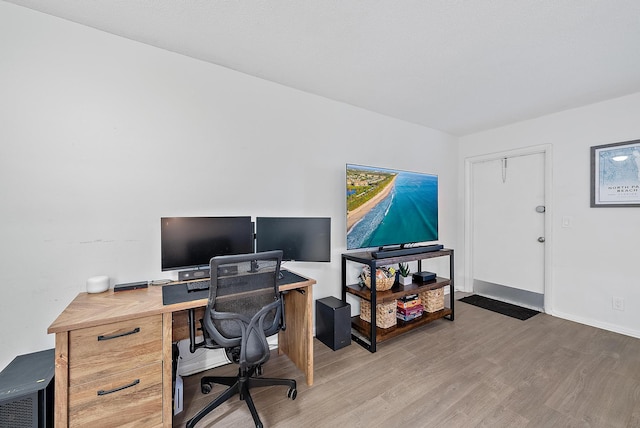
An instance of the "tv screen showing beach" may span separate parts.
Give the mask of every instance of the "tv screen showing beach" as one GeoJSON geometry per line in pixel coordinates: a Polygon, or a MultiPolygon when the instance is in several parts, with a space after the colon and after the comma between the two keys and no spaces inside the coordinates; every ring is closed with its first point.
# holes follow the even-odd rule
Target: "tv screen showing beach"
{"type": "Polygon", "coordinates": [[[347,223],[347,249],[378,247],[433,241],[438,240],[438,179],[437,175],[347,164],[346,173],[347,223]]]}

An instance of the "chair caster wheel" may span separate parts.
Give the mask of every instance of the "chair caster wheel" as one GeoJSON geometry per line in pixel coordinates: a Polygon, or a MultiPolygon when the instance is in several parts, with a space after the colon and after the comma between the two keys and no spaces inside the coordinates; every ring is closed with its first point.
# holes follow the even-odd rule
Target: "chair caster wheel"
{"type": "Polygon", "coordinates": [[[293,388],[291,388],[288,390],[287,397],[290,398],[291,400],[295,400],[297,396],[297,389],[293,388]]]}
{"type": "Polygon", "coordinates": [[[212,385],[208,383],[203,383],[201,386],[201,392],[204,394],[208,394],[210,393],[212,389],[212,385]]]}

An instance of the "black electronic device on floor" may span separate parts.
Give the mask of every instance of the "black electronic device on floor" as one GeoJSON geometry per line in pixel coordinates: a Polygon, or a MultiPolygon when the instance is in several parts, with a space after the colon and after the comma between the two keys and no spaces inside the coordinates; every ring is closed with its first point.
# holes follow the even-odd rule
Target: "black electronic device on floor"
{"type": "Polygon", "coordinates": [[[54,348],[43,351],[17,356],[0,374],[0,427],[22,427],[53,428],[54,400],[54,389],[55,357],[54,348]]]}
{"type": "Polygon", "coordinates": [[[332,296],[316,300],[316,337],[322,342],[335,351],[351,344],[351,309],[350,304],[332,296]]]}

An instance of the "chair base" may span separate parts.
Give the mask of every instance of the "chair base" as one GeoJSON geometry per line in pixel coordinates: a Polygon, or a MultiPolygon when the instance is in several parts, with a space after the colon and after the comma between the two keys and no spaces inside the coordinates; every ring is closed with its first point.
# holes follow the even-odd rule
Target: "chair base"
{"type": "Polygon", "coordinates": [[[257,428],[263,427],[250,393],[251,388],[281,385],[290,387],[286,396],[294,401],[297,395],[296,381],[292,379],[269,378],[255,377],[256,372],[261,373],[261,366],[254,366],[243,372],[240,368],[236,377],[228,376],[206,376],[201,379],[201,391],[206,394],[210,392],[213,384],[218,384],[228,386],[228,388],[205,407],[199,411],[196,415],[187,422],[186,427],[191,428],[206,415],[237,394],[238,394],[240,399],[246,402],[257,428]]]}

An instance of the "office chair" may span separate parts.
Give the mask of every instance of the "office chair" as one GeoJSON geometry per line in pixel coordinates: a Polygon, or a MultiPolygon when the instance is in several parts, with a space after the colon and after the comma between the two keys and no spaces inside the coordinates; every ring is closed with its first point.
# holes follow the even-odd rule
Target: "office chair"
{"type": "Polygon", "coordinates": [[[225,385],[229,387],[187,422],[187,428],[191,428],[206,415],[236,394],[247,403],[256,427],[263,427],[250,394],[250,388],[278,385],[289,386],[287,397],[294,400],[297,394],[296,381],[292,379],[262,378],[262,365],[271,357],[267,337],[276,333],[282,328],[284,321],[284,309],[283,300],[278,290],[277,282],[282,256],[282,250],[257,253],[214,257],[210,262],[211,281],[208,302],[202,322],[204,340],[200,345],[212,348],[224,348],[230,360],[239,365],[238,375],[233,377],[206,376],[201,379],[201,391],[206,394],[210,392],[213,384],[225,385]]]}

